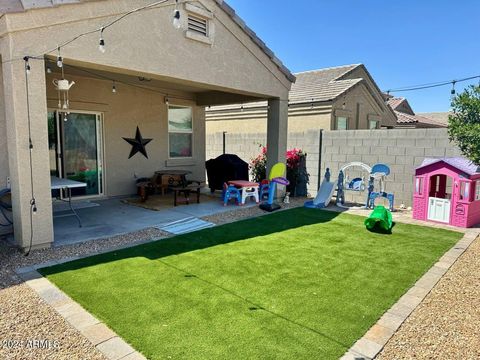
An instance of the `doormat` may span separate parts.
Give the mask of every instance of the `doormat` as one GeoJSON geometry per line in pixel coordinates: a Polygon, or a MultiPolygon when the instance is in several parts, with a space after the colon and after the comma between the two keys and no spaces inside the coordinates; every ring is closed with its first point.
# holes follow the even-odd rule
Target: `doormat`
{"type": "Polygon", "coordinates": [[[173,222],[169,223],[165,225],[157,226],[158,229],[177,235],[191,232],[199,230],[206,228],[214,227],[216,224],[209,222],[193,217],[189,217],[173,222]]]}
{"type": "MultiPolygon", "coordinates": [[[[100,204],[88,201],[72,201],[72,206],[75,210],[89,208],[100,206],[100,204]]],[[[55,213],[60,212],[71,211],[68,202],[59,201],[55,201],[52,206],[53,208],[53,212],[55,213]]]]}

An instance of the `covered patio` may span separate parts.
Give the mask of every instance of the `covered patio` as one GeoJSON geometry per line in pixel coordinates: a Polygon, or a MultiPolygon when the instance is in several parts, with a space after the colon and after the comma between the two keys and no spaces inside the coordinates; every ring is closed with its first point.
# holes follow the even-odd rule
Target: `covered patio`
{"type": "Polygon", "coordinates": [[[289,87],[295,79],[266,46],[241,20],[225,2],[213,0],[189,2],[134,0],[103,0],[99,1],[77,1],[73,4],[54,7],[37,4],[16,13],[0,8],[0,33],[2,64],[0,75],[4,92],[0,102],[6,111],[0,115],[0,140],[7,143],[8,158],[0,160],[0,170],[7,175],[11,183],[15,241],[22,248],[40,248],[58,244],[108,236],[160,225],[189,216],[199,217],[224,210],[220,203],[199,203],[156,212],[124,204],[117,198],[135,194],[137,181],[150,178],[158,170],[187,170],[191,179],[205,181],[205,106],[268,100],[268,167],[277,162],[284,162],[287,134],[287,103],[289,87]],[[74,218],[67,216],[53,217],[51,183],[50,176],[84,182],[86,186],[73,192],[74,197],[101,205],[77,210],[85,225],[79,229],[74,218]],[[207,30],[200,34],[192,25],[192,19],[200,19],[207,30]],[[58,80],[68,80],[69,93],[58,91],[58,80]],[[171,23],[173,9],[181,14],[175,27],[171,23]],[[107,29],[102,26],[119,18],[123,19],[107,29]],[[131,10],[153,5],[137,12],[131,10]]]}

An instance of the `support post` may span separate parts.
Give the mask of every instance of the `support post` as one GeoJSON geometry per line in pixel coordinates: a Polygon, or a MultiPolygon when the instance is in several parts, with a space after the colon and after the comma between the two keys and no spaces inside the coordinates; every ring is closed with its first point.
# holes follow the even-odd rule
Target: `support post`
{"type": "MultiPolygon", "coordinates": [[[[32,238],[32,249],[49,247],[53,241],[53,224],[49,167],[46,85],[44,60],[32,60],[29,62],[31,69],[28,79],[29,100],[27,103],[27,94],[25,68],[24,61],[5,62],[2,67],[5,105],[9,167],[11,182],[12,201],[14,228],[14,236],[16,244],[23,249],[28,249],[32,238]],[[35,198],[37,212],[32,212],[31,199],[35,198]],[[30,127],[28,119],[28,106],[30,110],[30,127]],[[30,133],[32,146],[30,146],[30,133]]],[[[13,54],[12,50],[5,53],[13,54]]]]}
{"type": "MultiPolygon", "coordinates": [[[[268,102],[267,135],[267,177],[274,164],[280,162],[285,163],[286,161],[287,140],[288,124],[288,101],[279,99],[270,99],[268,102]]],[[[278,192],[277,196],[281,195],[278,192]]],[[[284,189],[280,191],[284,192],[284,189]]]]}

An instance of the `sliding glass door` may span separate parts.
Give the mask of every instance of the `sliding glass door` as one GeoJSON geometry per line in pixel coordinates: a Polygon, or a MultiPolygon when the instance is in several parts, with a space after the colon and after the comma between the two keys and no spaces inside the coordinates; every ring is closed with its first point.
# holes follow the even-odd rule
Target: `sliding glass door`
{"type": "Polygon", "coordinates": [[[68,115],[63,113],[55,112],[49,112],[48,116],[50,161],[50,175],[86,183],[86,187],[72,190],[72,196],[94,196],[103,194],[102,153],[102,121],[101,114],[95,113],[72,112],[68,115]]]}

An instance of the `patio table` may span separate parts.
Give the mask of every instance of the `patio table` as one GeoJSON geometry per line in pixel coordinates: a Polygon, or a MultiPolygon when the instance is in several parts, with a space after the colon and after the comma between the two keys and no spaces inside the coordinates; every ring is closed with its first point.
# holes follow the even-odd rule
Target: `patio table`
{"type": "Polygon", "coordinates": [[[71,189],[76,188],[80,188],[88,186],[86,183],[76,181],[62,178],[54,177],[56,176],[51,176],[51,190],[64,190],[66,195],[67,199],[62,198],[61,196],[56,199],[67,202],[71,211],[78,221],[80,227],[82,227],[81,219],[77,213],[74,209],[72,205],[72,200],[71,189]]]}

